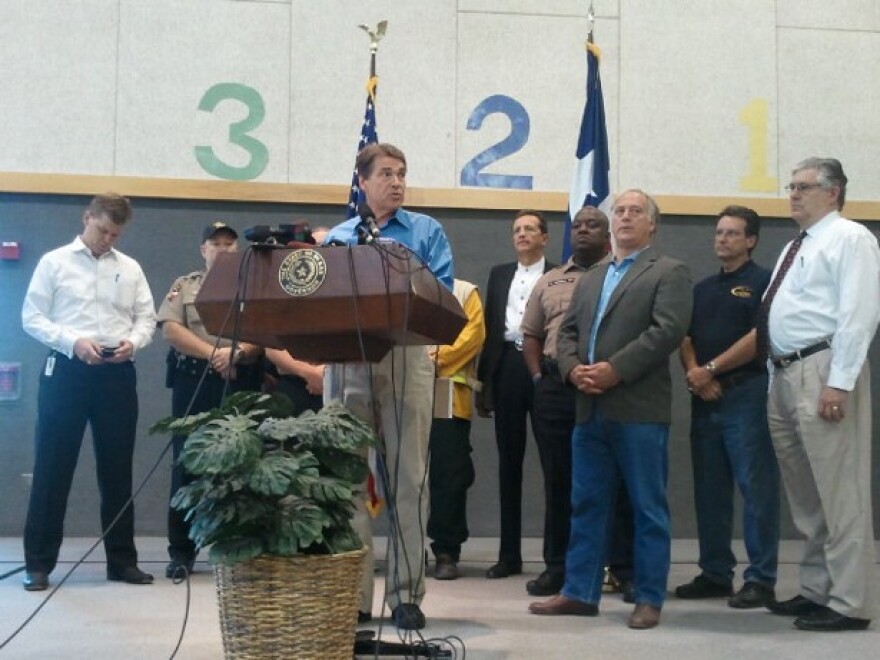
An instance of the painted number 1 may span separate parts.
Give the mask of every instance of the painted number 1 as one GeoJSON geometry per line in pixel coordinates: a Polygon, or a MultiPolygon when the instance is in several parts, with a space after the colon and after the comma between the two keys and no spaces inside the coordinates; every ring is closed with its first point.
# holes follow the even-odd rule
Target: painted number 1
{"type": "Polygon", "coordinates": [[[740,190],[752,192],[776,192],[778,188],[778,179],[769,175],[767,167],[768,125],[768,103],[766,99],[752,99],[740,112],[738,118],[748,129],[748,173],[740,178],[740,190]]]}

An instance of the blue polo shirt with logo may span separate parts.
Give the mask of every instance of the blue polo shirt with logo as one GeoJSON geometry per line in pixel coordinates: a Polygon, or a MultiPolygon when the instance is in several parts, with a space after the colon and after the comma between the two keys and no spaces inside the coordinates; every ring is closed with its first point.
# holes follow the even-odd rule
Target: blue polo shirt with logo
{"type": "MultiPolygon", "coordinates": [[[[689,334],[694,347],[698,364],[704,364],[716,357],[755,327],[762,297],[770,282],[771,272],[750,260],[734,271],[729,273],[722,271],[697,283],[694,288],[694,309],[689,334]]],[[[749,370],[763,373],[765,366],[756,360],[728,373],[736,373],[749,370]]]]}

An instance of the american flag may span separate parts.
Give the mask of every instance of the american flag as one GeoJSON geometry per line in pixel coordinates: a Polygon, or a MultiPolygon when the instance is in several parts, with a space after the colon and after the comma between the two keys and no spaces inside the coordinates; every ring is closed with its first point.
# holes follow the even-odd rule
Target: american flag
{"type": "MultiPolygon", "coordinates": [[[[358,154],[367,144],[378,142],[376,127],[375,100],[378,81],[378,77],[374,75],[370,77],[366,85],[367,95],[364,118],[357,149],[358,154]]],[[[347,210],[347,219],[357,216],[358,205],[364,202],[364,194],[359,185],[357,167],[353,171],[350,195],[347,210]]]]}
{"type": "Polygon", "coordinates": [[[610,165],[603,96],[599,71],[600,49],[589,41],[586,45],[587,55],[587,81],[586,90],[587,98],[582,118],[576,154],[576,163],[569,198],[568,216],[565,229],[562,260],[567,260],[571,253],[571,220],[582,207],[588,205],[599,207],[610,195],[609,175],[610,165]]]}

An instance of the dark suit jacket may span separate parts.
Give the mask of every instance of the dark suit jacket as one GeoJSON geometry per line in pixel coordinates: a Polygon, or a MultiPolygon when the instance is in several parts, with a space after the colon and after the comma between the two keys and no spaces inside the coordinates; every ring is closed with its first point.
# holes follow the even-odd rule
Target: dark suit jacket
{"type": "MultiPolygon", "coordinates": [[[[484,313],[486,328],[486,338],[478,364],[477,377],[482,383],[481,397],[483,406],[489,410],[494,410],[493,377],[499,363],[504,344],[505,318],[508,295],[517,267],[517,261],[494,266],[490,272],[486,293],[486,303],[484,313]]],[[[557,266],[545,259],[544,273],[557,266]]]]}
{"type": "MultiPolygon", "coordinates": [[[[680,345],[689,327],[693,305],[691,276],[686,264],[660,255],[649,246],[640,253],[612,294],[598,330],[595,352],[595,362],[609,361],[621,379],[620,383],[599,395],[587,395],[579,391],[577,399],[577,423],[587,422],[595,405],[610,420],[633,423],[671,423],[671,381],[669,369],[669,357],[680,345]]],[[[577,284],[568,313],[562,324],[558,339],[558,358],[561,375],[568,382],[568,374],[577,365],[587,363],[590,331],[609,264],[601,264],[584,275],[577,284]]]]}

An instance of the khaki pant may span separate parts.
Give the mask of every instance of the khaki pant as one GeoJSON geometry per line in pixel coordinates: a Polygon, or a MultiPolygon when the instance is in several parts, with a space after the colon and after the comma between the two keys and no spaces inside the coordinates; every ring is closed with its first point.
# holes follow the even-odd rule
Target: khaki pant
{"type": "MultiPolygon", "coordinates": [[[[386,602],[392,609],[400,603],[421,603],[425,592],[425,527],[427,523],[428,493],[426,476],[433,401],[434,364],[428,359],[425,346],[395,347],[381,362],[373,364],[357,363],[336,366],[329,370],[324,400],[339,399],[356,415],[378,428],[381,438],[379,450],[384,460],[388,477],[384,494],[389,523],[388,568],[386,583],[386,602]]],[[[357,502],[353,525],[367,546],[366,568],[362,585],[361,611],[372,611],[373,581],[372,523],[361,496],[357,502]]]]}
{"type": "Polygon", "coordinates": [[[871,411],[869,371],[866,363],[844,405],[844,419],[839,422],[827,422],[817,415],[819,398],[828,377],[832,351],[826,350],[777,370],[771,382],[768,404],[768,422],[795,526],[806,539],[800,570],[801,595],[847,616],[870,619],[875,613],[874,542],[872,526],[871,487],[871,411]]]}

